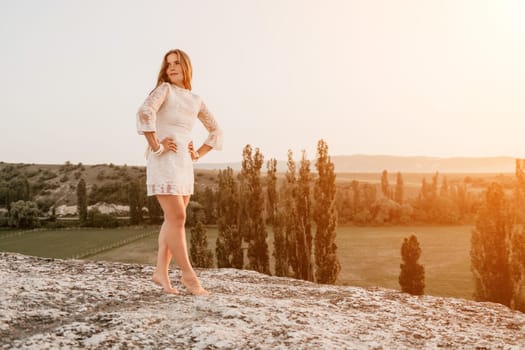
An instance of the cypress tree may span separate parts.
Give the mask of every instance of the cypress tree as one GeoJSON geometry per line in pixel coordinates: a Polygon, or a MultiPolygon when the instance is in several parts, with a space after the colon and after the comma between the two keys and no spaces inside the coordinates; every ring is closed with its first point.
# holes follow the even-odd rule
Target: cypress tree
{"type": "Polygon", "coordinates": [[[267,223],[271,225],[274,223],[278,208],[277,178],[276,174],[277,170],[277,161],[274,157],[267,162],[267,176],[266,180],[267,186],[267,206],[266,210],[267,214],[266,219],[267,223]]]}
{"type": "Polygon", "coordinates": [[[202,194],[202,198],[201,203],[204,207],[205,221],[206,224],[215,224],[217,219],[216,210],[216,195],[212,188],[207,185],[202,194]]]}
{"type": "Polygon", "coordinates": [[[87,220],[87,198],[86,183],[85,181],[82,177],[77,185],[77,208],[79,216],[79,221],[81,226],[85,225],[87,220]]]}
{"type": "MultiPolygon", "coordinates": [[[[510,264],[511,266],[511,277],[513,285],[513,296],[511,302],[511,308],[525,312],[525,231],[522,225],[521,232],[516,230],[512,233],[511,242],[510,264]]],[[[516,216],[516,224],[524,225],[525,221],[525,214],[523,210],[525,203],[525,159],[516,159],[516,182],[514,192],[514,206],[513,210],[516,216]]]]}
{"type": "Polygon", "coordinates": [[[390,187],[388,178],[388,174],[387,170],[383,170],[381,178],[381,186],[382,192],[384,197],[389,198],[391,197],[390,191],[390,187]]]}
{"type": "Polygon", "coordinates": [[[465,218],[470,212],[469,208],[471,207],[470,203],[469,196],[467,191],[466,184],[462,183],[463,184],[459,184],[455,185],[455,188],[453,200],[456,204],[459,210],[460,216],[460,218],[465,218]]]}
{"type": "MultiPolygon", "coordinates": [[[[524,167],[525,163],[525,159],[516,159],[516,168],[515,172],[516,178],[516,184],[514,190],[514,204],[516,208],[525,208],[525,171],[524,167]]],[[[525,212],[522,210],[518,210],[516,213],[516,218],[517,224],[525,224],[525,212]]]]}
{"type": "Polygon", "coordinates": [[[297,241],[298,231],[298,215],[296,205],[297,199],[297,189],[296,166],[293,156],[292,150],[288,150],[288,154],[286,178],[284,192],[284,212],[285,218],[284,229],[285,249],[287,257],[286,269],[286,275],[292,276],[296,278],[300,277],[299,266],[297,241]]]}
{"type": "Polygon", "coordinates": [[[267,235],[263,214],[264,206],[264,200],[260,178],[260,173],[264,157],[257,147],[252,157],[252,149],[250,145],[246,145],[243,151],[242,171],[241,172],[245,182],[245,190],[248,190],[242,194],[246,196],[245,209],[247,216],[245,217],[246,221],[244,224],[247,230],[243,231],[248,242],[248,252],[249,268],[262,273],[270,274],[269,265],[269,257],[268,246],[266,241],[267,235]]]}
{"type": "Polygon", "coordinates": [[[297,211],[297,240],[298,266],[299,278],[304,280],[313,281],[312,246],[311,219],[310,172],[310,162],[306,157],[305,151],[303,149],[300,165],[298,182],[297,183],[296,203],[297,211]]]}
{"type": "Polygon", "coordinates": [[[190,258],[192,262],[193,266],[198,267],[208,268],[213,267],[213,254],[208,247],[207,237],[207,233],[205,228],[201,221],[198,221],[194,228],[191,229],[190,248],[190,258]]]}
{"type": "Polygon", "coordinates": [[[474,275],[475,287],[475,299],[479,301],[491,301],[510,306],[513,291],[510,270],[508,244],[513,228],[513,219],[508,202],[505,197],[502,185],[493,182],[486,191],[484,201],[478,213],[477,219],[471,237],[471,269],[474,275]]]}
{"type": "Polygon", "coordinates": [[[242,239],[238,224],[239,208],[239,195],[238,184],[234,177],[233,169],[229,167],[219,173],[219,187],[217,195],[217,199],[218,229],[219,233],[216,242],[217,267],[232,267],[242,269],[244,264],[242,246],[242,239]]]}
{"type": "Polygon", "coordinates": [[[128,183],[128,202],[130,210],[130,224],[136,225],[142,222],[142,209],[141,192],[140,185],[137,180],[133,180],[128,183]]]}
{"type": "Polygon", "coordinates": [[[352,216],[354,216],[360,211],[362,206],[361,203],[362,202],[360,194],[360,188],[359,181],[355,180],[354,179],[351,183],[352,193],[352,204],[353,209],[352,216]]]}
{"type": "Polygon", "coordinates": [[[276,159],[270,159],[267,163],[267,175],[268,223],[272,226],[274,234],[274,248],[273,255],[275,259],[275,276],[287,276],[288,267],[287,264],[287,254],[284,230],[284,218],[279,207],[279,202],[277,188],[277,179],[276,175],[277,169],[277,163],[276,159]]]}
{"type": "Polygon", "coordinates": [[[238,176],[239,182],[239,191],[240,189],[239,202],[240,206],[239,211],[239,229],[242,237],[247,243],[251,238],[251,224],[249,196],[251,191],[250,184],[250,177],[252,158],[252,149],[250,145],[246,145],[243,149],[242,162],[241,170],[238,176]]]}
{"type": "Polygon", "coordinates": [[[442,180],[442,184],[440,190],[440,196],[444,197],[448,197],[449,193],[449,189],[447,177],[445,175],[442,180]]]}
{"type": "Polygon", "coordinates": [[[404,184],[402,176],[400,172],[397,173],[396,183],[395,196],[395,200],[398,204],[402,205],[403,204],[404,190],[404,184]]]}
{"type": "Polygon", "coordinates": [[[439,172],[436,172],[433,177],[432,180],[432,184],[431,186],[432,190],[432,194],[433,198],[437,198],[438,188],[439,172]]]}
{"type": "Polygon", "coordinates": [[[416,205],[418,212],[416,216],[418,219],[424,222],[432,222],[436,219],[436,214],[434,209],[437,201],[437,172],[433,177],[432,183],[428,183],[426,178],[423,178],[421,187],[420,192],[417,199],[417,205],[416,205]]]}
{"type": "Polygon", "coordinates": [[[315,183],[314,192],[315,203],[314,210],[314,220],[316,224],[315,247],[316,279],[318,283],[333,283],[336,281],[341,268],[336,252],[337,248],[335,241],[337,220],[335,206],[335,178],[334,165],[328,154],[328,146],[324,140],[318,141],[316,166],[318,173],[318,177],[315,183]]]}
{"type": "Polygon", "coordinates": [[[512,233],[511,242],[510,262],[511,270],[511,279],[513,288],[511,302],[510,304],[511,308],[525,312],[525,230],[520,232],[516,231],[512,233]]]}
{"type": "Polygon", "coordinates": [[[399,277],[399,283],[403,292],[415,295],[424,295],[425,281],[424,283],[425,274],[424,267],[418,263],[421,253],[421,249],[418,241],[416,235],[411,235],[410,237],[404,239],[401,249],[401,254],[403,262],[400,266],[401,270],[399,277]]]}

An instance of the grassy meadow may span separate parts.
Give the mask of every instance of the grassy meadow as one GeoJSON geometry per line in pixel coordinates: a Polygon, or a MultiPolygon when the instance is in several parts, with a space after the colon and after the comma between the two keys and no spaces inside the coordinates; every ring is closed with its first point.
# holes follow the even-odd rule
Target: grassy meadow
{"type": "Polygon", "coordinates": [[[339,227],[337,237],[338,255],[342,268],[339,279],[339,283],[366,287],[379,286],[395,289],[399,289],[398,278],[400,270],[401,256],[400,250],[404,238],[414,233],[418,238],[422,252],[420,262],[425,268],[425,294],[444,296],[450,296],[471,299],[474,288],[470,266],[470,240],[471,226],[419,226],[417,227],[339,227]]]}
{"type": "MultiPolygon", "coordinates": [[[[399,289],[398,279],[400,268],[400,249],[403,239],[413,233],[417,235],[423,252],[420,261],[425,267],[426,277],[426,286],[425,293],[431,295],[460,297],[470,299],[474,290],[469,259],[471,226],[448,226],[366,227],[340,226],[337,235],[338,255],[342,267],[338,284],[368,287],[378,286],[388,288],[399,289]]],[[[150,264],[155,264],[156,258],[158,225],[148,227],[131,227],[112,229],[64,229],[58,230],[4,231],[0,232],[0,250],[45,257],[66,258],[84,256],[88,259],[150,264]]],[[[207,231],[210,248],[214,251],[218,231],[216,227],[208,227],[207,231]]],[[[270,265],[273,271],[274,260],[271,255],[273,244],[273,233],[269,230],[270,265]]],[[[186,234],[189,241],[190,229],[186,234]]]]}
{"type": "MultiPolygon", "coordinates": [[[[399,289],[398,279],[401,261],[400,250],[403,239],[413,233],[418,237],[422,250],[422,255],[420,261],[425,267],[426,275],[426,294],[442,296],[450,296],[471,299],[474,287],[470,270],[470,259],[469,255],[471,226],[449,226],[370,227],[343,226],[338,228],[337,238],[338,254],[342,267],[338,284],[367,287],[378,286],[395,289],[399,289]]],[[[143,239],[118,248],[89,257],[88,259],[155,264],[157,243],[157,235],[152,235],[143,239]]],[[[218,230],[214,227],[207,227],[209,246],[214,252],[218,230]]],[[[271,251],[273,247],[273,234],[269,231],[268,244],[271,251]]],[[[273,271],[274,260],[271,255],[270,265],[273,271]]],[[[188,239],[190,234],[189,229],[187,233],[188,239]]]]}
{"type": "Polygon", "coordinates": [[[123,244],[131,239],[135,239],[150,233],[158,232],[158,227],[124,227],[122,228],[108,229],[82,228],[68,229],[46,230],[15,231],[13,230],[0,232],[0,251],[16,252],[28,255],[66,259],[85,255],[90,252],[94,252],[123,244]]]}

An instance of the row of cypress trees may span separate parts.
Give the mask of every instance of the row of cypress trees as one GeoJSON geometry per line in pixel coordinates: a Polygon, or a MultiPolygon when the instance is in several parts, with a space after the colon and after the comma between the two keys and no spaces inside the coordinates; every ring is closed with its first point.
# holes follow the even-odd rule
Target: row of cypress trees
{"type": "Polygon", "coordinates": [[[236,180],[231,167],[219,172],[218,206],[217,211],[219,233],[216,244],[217,266],[223,267],[245,268],[243,248],[247,250],[247,262],[246,267],[263,273],[270,274],[269,254],[267,224],[271,226],[274,233],[274,241],[275,275],[280,276],[288,276],[321,283],[334,283],[340,271],[340,264],[337,257],[335,240],[337,220],[335,204],[335,177],[334,166],[328,153],[328,146],[324,140],[318,141],[316,165],[317,175],[315,182],[310,171],[310,162],[303,151],[299,170],[297,171],[292,152],[288,151],[288,169],[284,180],[280,185],[277,176],[277,163],[275,159],[271,159],[267,162],[266,193],[263,193],[261,170],[265,158],[257,147],[254,151],[249,144],[243,150],[242,170],[236,180]],[[315,236],[311,229],[315,222],[315,236]],[[311,192],[313,182],[313,195],[311,192]]]}

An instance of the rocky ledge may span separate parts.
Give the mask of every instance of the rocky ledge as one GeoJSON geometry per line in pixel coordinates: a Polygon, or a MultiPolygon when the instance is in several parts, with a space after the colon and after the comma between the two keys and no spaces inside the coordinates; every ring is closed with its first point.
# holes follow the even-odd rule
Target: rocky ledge
{"type": "MultiPolygon", "coordinates": [[[[415,297],[392,290],[322,285],[285,278],[271,277],[251,271],[230,269],[205,269],[198,271],[203,283],[213,294],[206,297],[165,295],[148,280],[154,268],[146,265],[36,258],[17,254],[0,253],[0,349],[82,348],[97,349],[117,348],[174,349],[344,349],[487,348],[525,348],[525,315],[497,304],[428,296],[415,297]]],[[[174,271],[172,278],[176,287],[183,290],[178,280],[178,271],[174,271]]]]}

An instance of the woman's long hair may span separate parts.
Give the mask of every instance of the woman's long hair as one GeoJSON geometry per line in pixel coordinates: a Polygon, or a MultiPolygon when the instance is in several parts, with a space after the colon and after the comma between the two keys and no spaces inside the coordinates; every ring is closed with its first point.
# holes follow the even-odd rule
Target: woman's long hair
{"type": "Polygon", "coordinates": [[[164,82],[170,83],[169,77],[168,77],[166,72],[168,67],[167,58],[170,54],[174,53],[177,54],[179,60],[182,68],[183,78],[183,85],[187,90],[191,90],[192,68],[191,62],[188,55],[183,51],[179,49],[174,49],[167,52],[164,56],[162,63],[161,68],[158,75],[156,87],[157,87],[164,82]]]}

